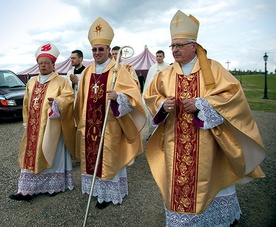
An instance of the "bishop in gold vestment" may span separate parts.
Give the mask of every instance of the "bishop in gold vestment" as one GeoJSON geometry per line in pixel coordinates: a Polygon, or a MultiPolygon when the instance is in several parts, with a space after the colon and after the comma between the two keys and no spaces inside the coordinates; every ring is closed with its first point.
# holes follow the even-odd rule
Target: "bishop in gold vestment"
{"type": "Polygon", "coordinates": [[[139,89],[130,75],[126,68],[119,64],[118,70],[114,71],[115,64],[115,60],[110,58],[110,44],[113,37],[113,30],[105,20],[98,18],[91,26],[88,37],[91,43],[94,60],[85,70],[80,83],[78,95],[75,107],[75,118],[77,126],[76,145],[76,150],[80,156],[81,163],[82,183],[82,193],[90,193],[92,179],[94,174],[97,176],[93,193],[97,198],[96,208],[103,209],[111,202],[115,204],[122,203],[123,197],[127,195],[128,191],[126,171],[126,165],[138,155],[142,150],[142,139],[140,133],[146,121],[146,118],[139,89]],[[97,172],[94,172],[100,144],[101,142],[101,135],[104,128],[103,144],[99,161],[97,172]],[[106,109],[108,100],[111,100],[111,109],[106,109]],[[111,85],[115,74],[116,78],[114,89],[111,85]],[[105,116],[107,112],[108,114],[105,122],[105,116]],[[103,127],[106,121],[106,128],[103,127]]]}
{"type": "Polygon", "coordinates": [[[206,58],[203,48],[195,41],[197,33],[198,21],[193,17],[178,11],[172,20],[171,25],[172,42],[171,47],[175,61],[172,65],[158,73],[149,87],[144,96],[145,101],[153,117],[153,123],[158,127],[148,142],[146,149],[146,155],[153,175],[162,194],[165,203],[166,219],[167,226],[228,226],[240,217],[240,209],[235,190],[235,184],[248,182],[254,178],[261,178],[265,176],[259,166],[264,159],[266,154],[259,132],[239,81],[217,62],[206,58]]]}
{"type": "Polygon", "coordinates": [[[30,200],[32,195],[42,193],[48,193],[52,195],[67,189],[73,190],[73,181],[71,157],[74,157],[75,137],[75,132],[73,112],[74,93],[67,80],[54,71],[54,63],[59,52],[53,44],[47,43],[39,48],[36,54],[37,60],[40,70],[40,74],[30,79],[26,86],[26,91],[23,104],[23,122],[25,129],[20,146],[20,150],[18,160],[21,171],[18,186],[18,194],[9,196],[11,199],[20,200],[30,200]]]}

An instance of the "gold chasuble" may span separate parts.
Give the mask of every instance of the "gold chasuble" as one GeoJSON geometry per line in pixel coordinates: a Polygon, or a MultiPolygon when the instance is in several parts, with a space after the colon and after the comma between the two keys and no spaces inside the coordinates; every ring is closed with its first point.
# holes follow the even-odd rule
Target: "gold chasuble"
{"type": "Polygon", "coordinates": [[[209,60],[214,77],[216,88],[206,89],[201,69],[197,59],[190,75],[184,76],[181,67],[177,62],[158,73],[144,95],[146,103],[152,115],[155,116],[162,101],[167,97],[174,96],[176,101],[174,111],[170,113],[164,122],[160,124],[149,140],[146,147],[146,155],[153,175],[162,194],[167,209],[180,213],[202,213],[213,200],[218,192],[225,188],[236,183],[247,182],[254,178],[261,178],[265,176],[259,166],[264,159],[266,155],[258,129],[239,82],[216,61],[209,60]],[[204,97],[211,105],[226,121],[222,124],[209,130],[204,130],[195,126],[193,121],[194,115],[186,112],[183,108],[182,99],[204,97]]]}
{"type": "MultiPolygon", "coordinates": [[[[54,71],[44,84],[39,83],[39,76],[31,78],[28,82],[26,87],[26,91],[23,104],[23,123],[26,127],[21,141],[18,161],[20,168],[30,171],[36,174],[40,173],[47,168],[51,168],[51,164],[48,163],[43,153],[42,145],[45,138],[49,141],[55,142],[57,145],[60,135],[53,137],[52,133],[46,136],[45,131],[47,121],[53,121],[61,127],[61,132],[66,148],[74,159],[75,130],[73,116],[73,108],[74,94],[72,89],[66,79],[60,76],[54,71]],[[54,119],[48,118],[48,112],[50,107],[48,103],[48,97],[54,98],[58,103],[60,110],[60,118],[54,119]]],[[[54,149],[49,152],[53,152],[52,156],[54,157],[55,151],[54,149]]],[[[45,148],[47,148],[47,144],[45,144],[45,148]]]]}
{"type": "Polygon", "coordinates": [[[143,150],[142,143],[142,138],[141,131],[146,121],[146,117],[142,102],[141,94],[139,89],[125,68],[119,64],[114,90],[124,94],[134,109],[129,113],[118,118],[115,117],[111,108],[106,110],[107,98],[106,91],[110,90],[115,62],[116,61],[112,59],[100,75],[96,74],[95,61],[85,69],[80,83],[78,95],[75,107],[75,119],[77,124],[76,147],[76,151],[81,161],[81,173],[86,174],[93,175],[104,121],[106,112],[108,110],[108,115],[100,160],[98,168],[97,177],[106,180],[113,178],[119,172],[121,168],[125,166],[143,150]]]}

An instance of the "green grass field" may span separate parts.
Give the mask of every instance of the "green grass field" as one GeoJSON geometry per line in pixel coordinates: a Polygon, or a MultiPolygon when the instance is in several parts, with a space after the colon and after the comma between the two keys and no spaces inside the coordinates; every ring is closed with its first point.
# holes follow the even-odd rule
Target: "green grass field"
{"type": "Polygon", "coordinates": [[[240,75],[236,76],[236,77],[240,82],[241,83],[249,104],[252,110],[264,111],[269,112],[276,112],[276,76],[275,74],[271,74],[267,75],[267,93],[268,99],[263,99],[264,95],[264,82],[265,78],[264,74],[259,74],[255,75],[244,75],[240,76],[240,75]]]}

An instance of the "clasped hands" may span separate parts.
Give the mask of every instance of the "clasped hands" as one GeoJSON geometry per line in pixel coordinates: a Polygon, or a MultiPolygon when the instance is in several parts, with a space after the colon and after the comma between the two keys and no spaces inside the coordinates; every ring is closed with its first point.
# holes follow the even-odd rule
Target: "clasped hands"
{"type": "MultiPolygon", "coordinates": [[[[197,112],[198,110],[195,105],[196,99],[192,98],[193,99],[185,99],[182,101],[184,109],[186,112],[191,113],[197,112]]],[[[164,101],[163,106],[164,111],[168,113],[172,112],[175,108],[175,97],[171,96],[164,101]]]]}

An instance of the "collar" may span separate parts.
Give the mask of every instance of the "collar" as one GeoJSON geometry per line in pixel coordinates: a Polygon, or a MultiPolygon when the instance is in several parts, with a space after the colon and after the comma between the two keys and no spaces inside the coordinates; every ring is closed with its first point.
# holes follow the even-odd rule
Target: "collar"
{"type": "Polygon", "coordinates": [[[197,59],[197,55],[195,55],[195,56],[190,62],[185,64],[181,64],[181,67],[184,75],[190,75],[193,68],[195,64],[197,59]]]}
{"type": "Polygon", "coordinates": [[[44,75],[39,74],[39,82],[42,84],[44,84],[49,77],[54,73],[52,71],[50,74],[44,75]]]}
{"type": "Polygon", "coordinates": [[[100,64],[97,64],[96,62],[96,74],[102,74],[103,71],[111,60],[109,57],[104,63],[100,64]]]}

